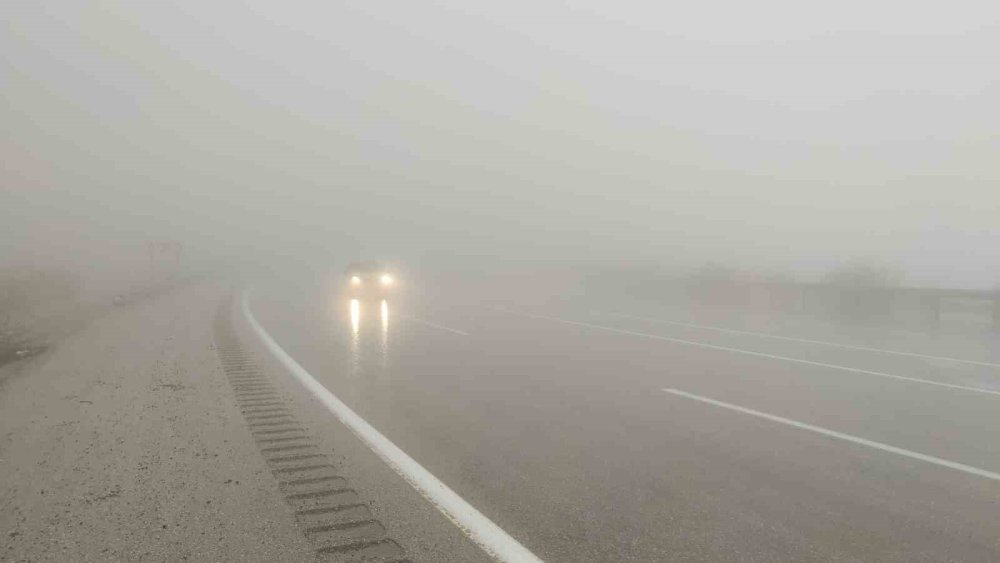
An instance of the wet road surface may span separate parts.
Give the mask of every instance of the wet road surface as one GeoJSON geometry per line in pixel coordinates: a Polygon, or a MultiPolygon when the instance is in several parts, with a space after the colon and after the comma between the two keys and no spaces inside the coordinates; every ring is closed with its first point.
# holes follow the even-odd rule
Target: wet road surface
{"type": "Polygon", "coordinates": [[[388,301],[352,301],[327,291],[297,291],[260,283],[250,301],[255,316],[279,344],[323,384],[403,450],[541,558],[552,561],[773,560],[1000,560],[1000,449],[1000,356],[996,340],[787,325],[752,327],[678,317],[675,312],[610,299],[549,301],[478,297],[474,291],[438,291],[436,297],[409,295],[388,301]]]}

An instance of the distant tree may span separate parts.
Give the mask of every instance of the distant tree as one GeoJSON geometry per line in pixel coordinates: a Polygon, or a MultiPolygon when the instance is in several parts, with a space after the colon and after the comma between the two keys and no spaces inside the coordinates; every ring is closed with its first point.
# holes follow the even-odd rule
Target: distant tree
{"type": "Polygon", "coordinates": [[[897,287],[901,284],[903,277],[899,269],[883,264],[867,261],[852,261],[840,265],[828,273],[824,278],[825,284],[847,288],[884,288],[897,287]]]}
{"type": "Polygon", "coordinates": [[[12,340],[18,332],[29,306],[29,292],[30,284],[27,277],[10,271],[1,271],[0,276],[0,345],[12,340]]]}
{"type": "Polygon", "coordinates": [[[852,261],[839,266],[824,276],[824,283],[831,288],[831,305],[835,313],[842,317],[852,320],[870,320],[879,316],[888,316],[892,314],[894,295],[891,289],[901,286],[903,276],[899,270],[888,265],[867,261],[852,261]]]}
{"type": "Polygon", "coordinates": [[[43,270],[17,270],[9,269],[0,271],[0,346],[14,342],[23,337],[42,310],[63,304],[75,302],[80,290],[80,279],[66,272],[43,270]]]}
{"type": "Polygon", "coordinates": [[[726,283],[736,283],[741,280],[744,276],[741,271],[735,268],[714,262],[710,262],[704,264],[692,273],[692,279],[697,282],[726,283]]]}
{"type": "Polygon", "coordinates": [[[709,262],[692,272],[687,282],[689,296],[705,304],[732,306],[744,305],[750,301],[750,295],[747,285],[748,277],[741,271],[735,268],[717,263],[709,262]]]}

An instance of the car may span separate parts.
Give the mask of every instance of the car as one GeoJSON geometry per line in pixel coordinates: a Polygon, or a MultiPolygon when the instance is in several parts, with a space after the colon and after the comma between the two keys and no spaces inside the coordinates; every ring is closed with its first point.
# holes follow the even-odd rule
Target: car
{"type": "Polygon", "coordinates": [[[393,291],[397,282],[396,278],[387,266],[378,262],[354,262],[346,270],[349,292],[352,298],[387,298],[393,291]]]}

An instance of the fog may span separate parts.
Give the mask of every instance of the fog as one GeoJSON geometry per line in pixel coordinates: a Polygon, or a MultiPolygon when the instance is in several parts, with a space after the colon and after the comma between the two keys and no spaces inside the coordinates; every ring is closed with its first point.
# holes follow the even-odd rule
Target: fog
{"type": "Polygon", "coordinates": [[[693,268],[708,262],[815,277],[844,261],[867,260],[899,268],[911,284],[990,288],[1000,277],[1000,166],[1000,80],[1000,6],[993,2],[848,1],[826,5],[772,0],[752,4],[716,1],[676,7],[656,2],[166,3],[15,2],[6,7],[0,45],[3,140],[0,262],[96,269],[144,248],[145,240],[177,239],[193,261],[384,258],[428,264],[512,260],[664,264],[693,268]]]}

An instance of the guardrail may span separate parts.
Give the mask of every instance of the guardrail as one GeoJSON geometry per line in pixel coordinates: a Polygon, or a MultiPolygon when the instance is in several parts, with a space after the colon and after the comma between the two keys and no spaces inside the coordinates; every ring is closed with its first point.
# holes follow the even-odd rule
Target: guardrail
{"type": "Polygon", "coordinates": [[[1000,333],[1000,290],[978,290],[947,288],[903,287],[873,287],[838,285],[810,282],[676,278],[615,281],[603,278],[592,285],[602,291],[620,291],[655,299],[675,299],[697,305],[719,307],[747,308],[782,313],[798,313],[837,317],[846,320],[863,320],[892,319],[918,323],[931,328],[939,328],[948,323],[965,322],[1000,333]]]}

